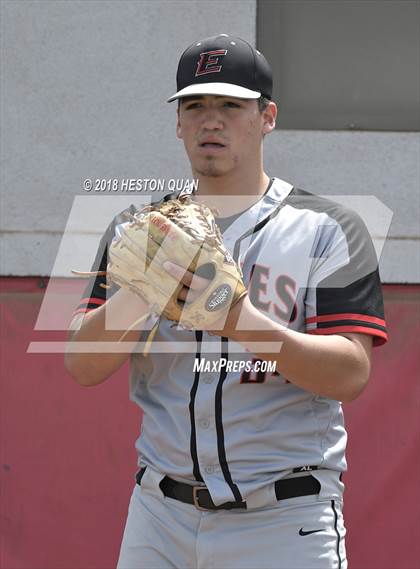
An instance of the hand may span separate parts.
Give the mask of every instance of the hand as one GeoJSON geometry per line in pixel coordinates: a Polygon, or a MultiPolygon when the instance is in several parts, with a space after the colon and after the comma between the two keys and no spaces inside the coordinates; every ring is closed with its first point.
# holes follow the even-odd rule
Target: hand
{"type": "Polygon", "coordinates": [[[194,301],[208,286],[210,284],[211,280],[199,276],[170,261],[165,261],[163,268],[170,274],[184,284],[177,297],[180,302],[190,303],[194,301]]]}
{"type": "MultiPolygon", "coordinates": [[[[179,293],[177,299],[187,304],[195,301],[198,297],[209,285],[211,280],[197,275],[170,261],[166,261],[162,267],[171,275],[184,284],[179,293]]],[[[227,337],[232,337],[236,331],[236,327],[240,314],[242,323],[243,319],[250,320],[248,314],[252,314],[255,310],[248,296],[249,295],[245,295],[231,307],[229,313],[213,324],[212,330],[208,332],[212,335],[217,335],[227,337]]]]}

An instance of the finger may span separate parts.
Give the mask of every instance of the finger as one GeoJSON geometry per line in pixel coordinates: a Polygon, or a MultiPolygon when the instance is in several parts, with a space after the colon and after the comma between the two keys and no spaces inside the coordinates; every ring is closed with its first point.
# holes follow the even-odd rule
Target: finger
{"type": "Polygon", "coordinates": [[[184,286],[180,291],[178,295],[178,299],[184,302],[186,301],[188,294],[190,291],[190,289],[189,288],[184,286]]]}
{"type": "Polygon", "coordinates": [[[165,261],[163,264],[163,268],[172,276],[180,282],[187,286],[191,285],[193,274],[182,267],[170,261],[165,261]]]}
{"type": "Polygon", "coordinates": [[[186,303],[187,304],[194,302],[199,295],[200,295],[200,291],[196,291],[192,290],[187,287],[183,287],[179,293],[178,296],[178,300],[179,300],[186,303]]]}
{"type": "Polygon", "coordinates": [[[191,289],[199,291],[204,290],[208,285],[210,281],[207,279],[200,277],[178,265],[170,261],[165,261],[163,264],[163,268],[174,277],[191,289]]]}
{"type": "Polygon", "coordinates": [[[195,274],[193,274],[193,277],[189,285],[191,290],[194,291],[200,292],[207,288],[209,284],[211,281],[195,274]]]}

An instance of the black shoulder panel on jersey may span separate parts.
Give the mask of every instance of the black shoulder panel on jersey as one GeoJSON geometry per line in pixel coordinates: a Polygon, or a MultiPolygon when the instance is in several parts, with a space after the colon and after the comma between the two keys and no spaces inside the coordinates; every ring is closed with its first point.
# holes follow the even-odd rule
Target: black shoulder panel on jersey
{"type": "MultiPolygon", "coordinates": [[[[346,238],[350,262],[332,275],[323,283],[325,287],[344,287],[378,270],[378,261],[371,237],[361,217],[353,210],[329,199],[321,197],[299,189],[294,188],[283,203],[297,209],[306,209],[321,214],[325,214],[339,226],[346,238]]],[[[327,223],[319,226],[314,242],[311,255],[314,260],[327,257],[331,252],[329,248],[335,239],[334,235],[335,227],[327,223]]]]}
{"type": "MultiPolygon", "coordinates": [[[[314,212],[325,214],[340,227],[345,237],[348,250],[348,262],[321,280],[316,285],[316,315],[307,319],[307,324],[311,325],[310,333],[326,334],[330,333],[351,332],[367,333],[373,335],[375,346],[385,342],[387,338],[383,300],[377,258],[371,237],[363,221],[357,213],[350,209],[329,199],[320,197],[295,187],[285,200],[286,204],[297,209],[307,209],[314,212]]],[[[319,226],[311,254],[314,261],[314,266],[321,265],[324,260],[335,253],[329,249],[337,241],[334,234],[335,226],[328,224],[319,226]]]]}

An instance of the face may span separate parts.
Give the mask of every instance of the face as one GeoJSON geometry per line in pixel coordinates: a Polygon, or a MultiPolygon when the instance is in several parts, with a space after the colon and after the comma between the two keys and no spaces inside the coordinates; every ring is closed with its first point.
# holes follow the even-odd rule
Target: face
{"type": "Polygon", "coordinates": [[[263,135],[271,131],[275,125],[275,104],[271,103],[263,113],[259,111],[257,101],[221,96],[206,95],[188,97],[181,100],[178,112],[177,134],[178,138],[182,139],[194,173],[202,176],[217,177],[223,176],[238,170],[258,167],[261,163],[262,143],[263,135]]]}

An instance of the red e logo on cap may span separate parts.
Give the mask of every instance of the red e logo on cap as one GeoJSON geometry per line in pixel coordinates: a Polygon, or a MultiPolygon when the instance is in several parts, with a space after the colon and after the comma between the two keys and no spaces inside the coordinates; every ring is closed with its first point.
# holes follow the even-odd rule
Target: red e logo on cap
{"type": "Polygon", "coordinates": [[[195,76],[199,76],[205,74],[212,73],[216,73],[221,71],[222,67],[219,63],[219,59],[227,54],[227,50],[212,50],[214,51],[204,52],[200,54],[200,58],[198,62],[195,76]]]}

